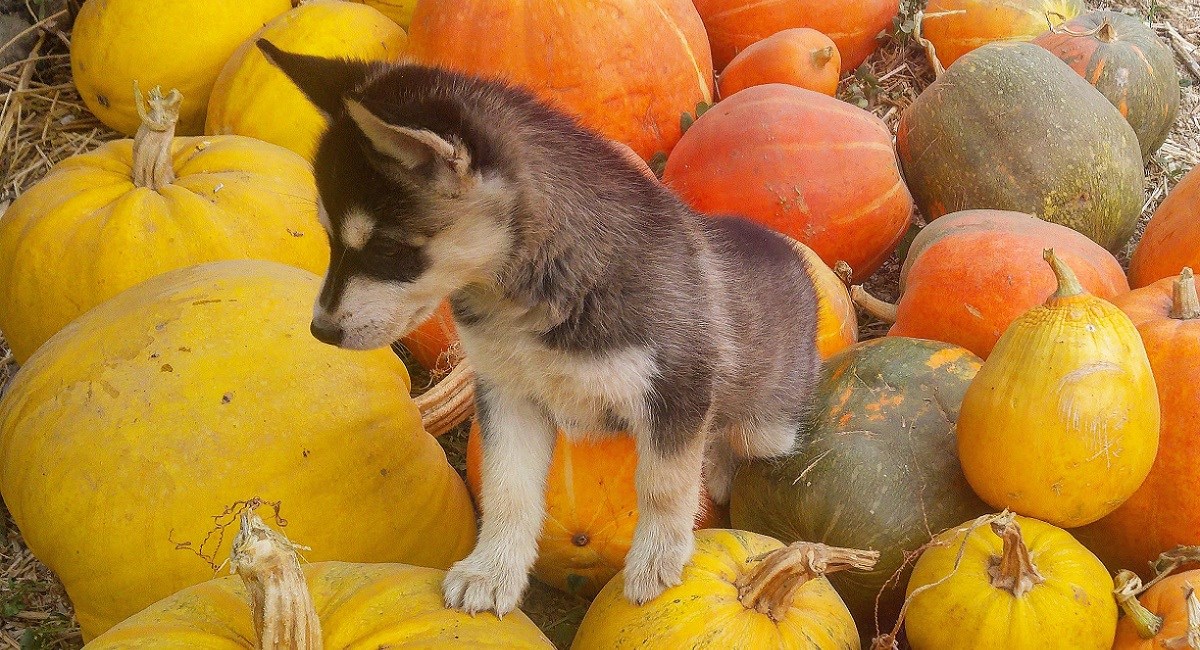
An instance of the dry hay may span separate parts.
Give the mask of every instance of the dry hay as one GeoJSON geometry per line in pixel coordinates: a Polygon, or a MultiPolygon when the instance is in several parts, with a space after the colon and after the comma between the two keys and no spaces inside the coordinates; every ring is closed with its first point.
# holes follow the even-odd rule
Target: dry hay
{"type": "MultiPolygon", "coordinates": [[[[0,69],[0,192],[0,212],[60,160],[121,136],[105,127],[86,110],[70,79],[68,12],[62,10],[38,22],[30,31],[36,38],[32,54],[0,69]]],[[[0,549],[0,648],[77,648],[82,644],[67,600],[57,581],[27,550],[7,513],[0,509],[3,539],[0,549]]],[[[901,111],[935,78],[924,51],[893,37],[858,71],[842,80],[838,96],[875,112],[894,132],[901,111]]],[[[1185,82],[1179,118],[1166,143],[1147,165],[1147,198],[1141,221],[1142,225],[1181,176],[1200,162],[1200,63],[1194,76],[1180,59],[1179,71],[1185,82]]],[[[1142,16],[1151,15],[1155,29],[1193,62],[1200,58],[1200,4],[1192,0],[1130,0],[1142,16]]],[[[582,610],[576,601],[556,603],[546,588],[539,588],[529,602],[543,627],[574,627],[582,610]]],[[[888,301],[897,299],[899,262],[894,256],[865,284],[872,293],[888,301]]],[[[466,426],[441,438],[455,466],[462,472],[466,426]]],[[[17,369],[0,334],[0,392],[17,369]]],[[[888,326],[861,314],[860,336],[863,340],[884,335],[888,326]]],[[[571,634],[562,629],[555,640],[565,646],[571,634]]],[[[419,375],[413,385],[424,386],[429,379],[419,375]]],[[[0,42],[0,54],[16,44],[0,42]]],[[[1112,7],[1111,2],[1092,2],[1094,7],[1112,7]]],[[[38,15],[33,5],[26,3],[31,16],[38,15]]],[[[1124,262],[1131,247],[1120,255],[1124,262]]]]}

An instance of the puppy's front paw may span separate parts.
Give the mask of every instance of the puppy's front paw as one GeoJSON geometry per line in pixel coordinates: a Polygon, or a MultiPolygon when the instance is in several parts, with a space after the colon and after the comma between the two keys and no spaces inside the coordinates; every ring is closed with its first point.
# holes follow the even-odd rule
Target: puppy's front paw
{"type": "Polygon", "coordinates": [[[527,571],[515,570],[494,558],[477,556],[473,554],[453,565],[448,572],[443,582],[445,606],[471,614],[490,610],[502,617],[516,608],[528,583],[527,571]]]}
{"type": "Polygon", "coordinates": [[[673,543],[661,544],[638,544],[636,540],[626,559],[624,592],[627,599],[634,604],[641,605],[657,597],[664,591],[681,583],[683,568],[690,559],[694,548],[694,539],[690,534],[685,538],[673,543]]]}

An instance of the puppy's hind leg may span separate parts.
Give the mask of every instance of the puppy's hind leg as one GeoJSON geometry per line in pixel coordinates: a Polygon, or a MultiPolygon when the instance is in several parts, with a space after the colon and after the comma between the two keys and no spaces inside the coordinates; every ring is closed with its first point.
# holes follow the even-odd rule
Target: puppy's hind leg
{"type": "Polygon", "coordinates": [[[729,442],[729,432],[725,430],[718,430],[713,432],[707,447],[704,468],[704,484],[708,497],[716,504],[723,505],[729,502],[733,479],[739,460],[729,442]]]}
{"type": "Polygon", "coordinates": [[[781,418],[766,420],[745,420],[733,426],[729,438],[731,448],[737,456],[746,459],[778,457],[789,453],[796,447],[801,426],[800,418],[781,418]]]}
{"type": "Polygon", "coordinates": [[[516,608],[528,583],[528,573],[537,557],[539,536],[545,513],[545,485],[554,447],[556,430],[551,420],[541,407],[527,399],[496,395],[479,380],[477,384],[477,402],[482,438],[482,522],[479,539],[472,553],[451,567],[443,583],[445,605],[471,613],[492,610],[502,616],[516,608]]]}

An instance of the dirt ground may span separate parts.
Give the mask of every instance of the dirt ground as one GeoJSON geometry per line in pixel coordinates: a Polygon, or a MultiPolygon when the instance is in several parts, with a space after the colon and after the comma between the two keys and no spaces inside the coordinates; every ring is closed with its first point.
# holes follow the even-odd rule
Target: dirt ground
{"type": "MultiPolygon", "coordinates": [[[[0,213],[18,194],[41,178],[54,163],[116,136],[88,114],[71,84],[68,51],[70,37],[61,0],[55,6],[46,0],[0,0],[0,35],[0,101],[0,213]],[[13,59],[18,41],[34,49],[13,59]],[[21,25],[15,32],[4,33],[4,25],[21,25]]],[[[30,554],[7,512],[0,510],[0,649],[78,648],[82,645],[69,602],[54,576],[30,554]]],[[[1092,7],[1130,7],[1150,16],[1161,37],[1175,41],[1184,86],[1180,116],[1166,144],[1146,165],[1147,200],[1142,214],[1142,225],[1182,175],[1200,161],[1200,63],[1200,0],[1133,0],[1131,5],[1092,1],[1092,7]],[[1192,71],[1182,63],[1184,55],[1192,58],[1192,71]]],[[[885,120],[894,131],[901,110],[934,78],[921,50],[891,39],[858,73],[847,75],[840,88],[840,97],[867,107],[885,120]]],[[[568,646],[588,603],[536,584],[522,607],[560,648],[568,646]]],[[[898,292],[898,262],[894,257],[865,284],[878,297],[894,301],[898,292]]],[[[440,438],[451,462],[460,472],[464,471],[465,426],[440,438]]],[[[0,394],[17,369],[0,336],[0,394]]],[[[860,337],[866,339],[884,335],[888,326],[860,313],[860,337]]],[[[427,385],[428,377],[416,376],[414,386],[427,385]]],[[[1119,256],[1125,263],[1133,243],[1119,256]]]]}

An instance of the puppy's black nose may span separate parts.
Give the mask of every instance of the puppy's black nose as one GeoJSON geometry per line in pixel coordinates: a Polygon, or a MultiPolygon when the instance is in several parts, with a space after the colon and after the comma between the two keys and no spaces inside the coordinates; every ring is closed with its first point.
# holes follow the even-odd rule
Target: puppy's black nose
{"type": "Polygon", "coordinates": [[[344,331],[339,326],[325,322],[321,322],[314,319],[311,324],[310,328],[311,332],[316,339],[324,343],[332,345],[339,345],[344,336],[344,331]]]}

